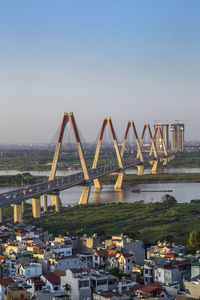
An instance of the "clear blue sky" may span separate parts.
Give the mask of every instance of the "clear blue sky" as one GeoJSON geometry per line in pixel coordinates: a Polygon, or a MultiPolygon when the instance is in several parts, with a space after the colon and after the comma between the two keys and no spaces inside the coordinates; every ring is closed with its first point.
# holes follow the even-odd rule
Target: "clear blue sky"
{"type": "Polygon", "coordinates": [[[200,7],[200,0],[104,0],[70,0],[12,0],[0,0],[0,100],[1,104],[0,115],[0,143],[33,142],[49,142],[58,127],[64,111],[73,111],[79,127],[87,140],[94,140],[99,130],[103,117],[111,115],[118,134],[121,138],[128,119],[134,119],[140,133],[143,123],[158,120],[189,120],[186,124],[186,139],[200,139],[200,7]]]}

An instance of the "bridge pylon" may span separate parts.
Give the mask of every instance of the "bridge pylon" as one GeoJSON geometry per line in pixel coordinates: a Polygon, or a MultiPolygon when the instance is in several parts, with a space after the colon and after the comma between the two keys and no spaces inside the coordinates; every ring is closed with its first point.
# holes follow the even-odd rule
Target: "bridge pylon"
{"type": "Polygon", "coordinates": [[[80,205],[87,204],[88,202],[90,192],[91,188],[91,184],[87,184],[89,185],[80,186],[83,187],[83,191],[80,199],[78,204],[80,205]]]}
{"type": "MultiPolygon", "coordinates": [[[[100,134],[97,145],[95,153],[94,160],[92,165],[92,169],[96,169],[97,167],[100,151],[103,137],[105,129],[108,124],[109,127],[111,132],[117,159],[118,165],[120,170],[118,173],[118,177],[114,187],[115,190],[117,191],[121,190],[124,175],[123,166],[123,165],[120,153],[116,136],[112,122],[111,118],[109,116],[108,118],[104,118],[100,134]]],[[[98,178],[93,180],[95,188],[95,190],[100,190],[102,187],[100,182],[98,178]]]]}
{"type": "Polygon", "coordinates": [[[152,155],[155,156],[151,159],[149,159],[149,162],[152,166],[151,170],[151,174],[155,174],[157,173],[158,161],[158,157],[154,141],[152,134],[151,129],[149,124],[144,124],[144,125],[141,138],[140,141],[140,147],[142,147],[145,131],[147,130],[149,134],[151,142],[151,146],[149,154],[149,157],[152,157],[152,155]]]}
{"type": "Polygon", "coordinates": [[[143,157],[142,153],[138,136],[137,131],[135,125],[133,121],[128,121],[125,133],[121,150],[121,156],[123,159],[126,144],[127,138],[129,131],[130,128],[132,128],[134,133],[135,141],[136,139],[137,151],[137,157],[140,161],[141,162],[137,165],[138,173],[136,174],[141,175],[143,175],[144,166],[143,165],[144,160],[143,157]]]}
{"type": "MultiPolygon", "coordinates": [[[[63,118],[59,135],[55,151],[52,165],[49,178],[49,181],[55,179],[57,169],[58,161],[63,139],[64,131],[66,127],[67,123],[70,123],[72,127],[75,138],[79,156],[81,165],[83,172],[85,181],[87,182],[89,181],[89,177],[88,170],[86,165],[82,146],[78,130],[73,113],[66,113],[65,111],[63,118]]],[[[59,196],[60,195],[51,194],[52,203],[55,207],[56,212],[59,212],[61,203],[59,196]]],[[[46,200],[47,195],[45,195],[44,201],[44,205],[46,211],[47,209],[47,198],[46,200]]],[[[84,199],[86,198],[85,194],[86,194],[84,190],[83,191],[84,199]]],[[[89,197],[89,193],[88,192],[87,200],[87,202],[89,197]]]]}
{"type": "Polygon", "coordinates": [[[167,165],[168,161],[168,155],[165,143],[163,137],[162,131],[160,127],[156,127],[156,129],[154,133],[154,142],[158,134],[162,144],[163,154],[164,156],[160,158],[160,162],[164,163],[163,164],[163,165],[167,165]]]}

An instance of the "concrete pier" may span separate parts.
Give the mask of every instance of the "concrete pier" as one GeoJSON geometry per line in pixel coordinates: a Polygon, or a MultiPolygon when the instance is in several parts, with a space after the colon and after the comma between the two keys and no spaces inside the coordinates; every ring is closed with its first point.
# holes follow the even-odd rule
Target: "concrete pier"
{"type": "Polygon", "coordinates": [[[43,198],[43,212],[47,212],[47,195],[44,195],[43,198]]]}
{"type": "Polygon", "coordinates": [[[21,223],[22,223],[22,209],[21,204],[14,204],[14,223],[18,222],[21,223]]]}
{"type": "Polygon", "coordinates": [[[3,220],[2,217],[2,208],[0,208],[0,222],[1,224],[3,220]]]}
{"type": "Polygon", "coordinates": [[[32,201],[32,205],[33,217],[36,218],[40,218],[41,214],[40,205],[40,198],[33,198],[32,201]]]}

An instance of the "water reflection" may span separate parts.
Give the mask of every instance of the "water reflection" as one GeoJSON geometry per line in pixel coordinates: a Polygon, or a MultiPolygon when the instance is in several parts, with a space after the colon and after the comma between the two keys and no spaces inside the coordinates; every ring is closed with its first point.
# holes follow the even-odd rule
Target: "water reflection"
{"type": "MultiPolygon", "coordinates": [[[[147,203],[151,202],[155,202],[162,201],[162,197],[167,193],[175,197],[178,202],[189,202],[193,199],[200,199],[200,183],[154,183],[150,184],[138,184],[132,187],[126,187],[123,191],[119,192],[114,191],[114,186],[110,185],[103,186],[102,190],[98,192],[94,190],[94,187],[92,187],[89,199],[89,203],[94,204],[119,202],[117,203],[127,202],[129,203],[139,201],[143,201],[147,203]],[[136,189],[141,192],[132,192],[133,189],[136,189]],[[172,190],[172,192],[168,192],[168,190],[172,190]]],[[[81,194],[81,189],[77,188],[71,188],[71,189],[61,192],[61,198],[64,205],[73,205],[78,204],[81,194]]]]}

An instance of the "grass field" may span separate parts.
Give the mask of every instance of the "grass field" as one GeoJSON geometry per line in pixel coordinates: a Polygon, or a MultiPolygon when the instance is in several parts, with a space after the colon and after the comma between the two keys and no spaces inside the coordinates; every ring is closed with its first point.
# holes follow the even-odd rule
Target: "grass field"
{"type": "MultiPolygon", "coordinates": [[[[85,205],[70,207],[63,207],[59,214],[55,214],[52,212],[47,215],[43,215],[40,219],[32,219],[31,205],[26,204],[26,207],[24,217],[24,223],[34,224],[45,229],[54,234],[66,234],[69,232],[75,235],[82,235],[85,233],[89,235],[96,233],[105,238],[109,238],[114,234],[126,233],[132,237],[143,240],[150,244],[156,243],[157,241],[166,239],[169,241],[174,241],[185,245],[188,238],[189,232],[195,229],[200,230],[200,202],[195,203],[184,203],[171,205],[166,203],[151,203],[147,204],[141,203],[124,203],[112,204],[90,205],[85,205]]],[[[9,208],[4,208],[3,211],[4,221],[13,221],[13,209],[9,208]]]]}

